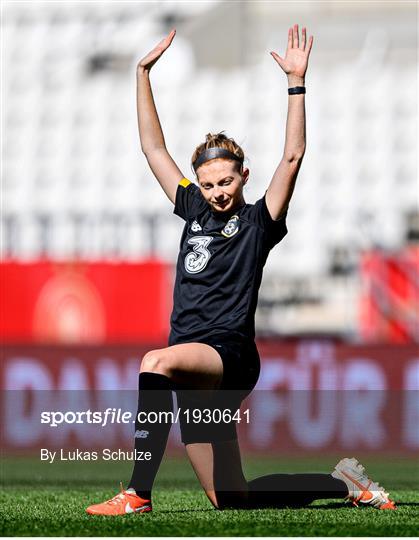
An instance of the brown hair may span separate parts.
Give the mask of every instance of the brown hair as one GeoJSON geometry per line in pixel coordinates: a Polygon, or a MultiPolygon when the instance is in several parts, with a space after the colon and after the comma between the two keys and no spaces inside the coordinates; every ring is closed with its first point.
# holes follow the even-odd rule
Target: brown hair
{"type": "MultiPolygon", "coordinates": [[[[224,131],[214,134],[208,133],[206,136],[206,141],[197,146],[192,156],[191,163],[193,164],[204,151],[210,148],[218,147],[229,151],[238,156],[239,158],[244,159],[244,153],[242,149],[232,138],[228,138],[223,132],[224,131]]],[[[240,165],[239,162],[235,162],[239,168],[240,165]]]]}

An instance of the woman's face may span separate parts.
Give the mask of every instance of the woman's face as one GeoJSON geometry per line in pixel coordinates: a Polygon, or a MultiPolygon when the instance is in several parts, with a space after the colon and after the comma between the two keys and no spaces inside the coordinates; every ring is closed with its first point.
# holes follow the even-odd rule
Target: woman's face
{"type": "Polygon", "coordinates": [[[218,158],[209,161],[200,166],[197,171],[198,182],[201,192],[205,199],[214,211],[221,212],[226,212],[233,210],[244,202],[243,195],[243,187],[247,182],[249,173],[249,169],[244,169],[242,173],[237,170],[239,165],[235,161],[218,158]]]}

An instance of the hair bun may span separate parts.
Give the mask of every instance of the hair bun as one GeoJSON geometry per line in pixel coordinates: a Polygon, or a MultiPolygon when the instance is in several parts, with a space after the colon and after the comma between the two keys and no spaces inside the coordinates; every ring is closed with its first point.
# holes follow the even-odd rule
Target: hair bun
{"type": "Polygon", "coordinates": [[[227,138],[223,132],[218,132],[220,133],[214,133],[216,134],[210,133],[206,134],[206,142],[212,142],[222,140],[227,140],[227,138]]]}

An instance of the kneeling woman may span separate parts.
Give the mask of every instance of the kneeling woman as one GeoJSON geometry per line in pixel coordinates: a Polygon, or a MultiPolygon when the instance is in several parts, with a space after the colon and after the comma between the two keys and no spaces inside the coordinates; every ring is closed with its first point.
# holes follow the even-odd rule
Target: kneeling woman
{"type": "MultiPolygon", "coordinates": [[[[244,167],[244,152],[237,143],[223,134],[207,135],[206,140],[196,148],[191,160],[198,184],[186,179],[167,151],[152,94],[149,77],[151,68],[170,45],[175,35],[174,30],[138,63],[137,70],[137,102],[141,146],[152,171],[174,207],[174,212],[185,221],[177,267],[169,347],[148,352],[142,360],[139,378],[138,414],[145,420],[148,412],[166,413],[167,419],[173,410],[172,391],[177,391],[182,437],[191,463],[209,499],[216,508],[257,508],[271,506],[306,504],[318,498],[348,498],[357,503],[370,504],[378,508],[395,508],[382,488],[369,480],[357,460],[343,459],[331,474],[270,475],[248,482],[244,478],[234,422],[191,422],[191,411],[235,411],[255,386],[259,373],[259,357],[255,342],[255,312],[263,268],[270,251],[287,233],[285,218],[305,149],[305,93],[304,80],[313,39],[306,40],[306,29],[302,29],[301,40],[297,24],[289,29],[286,56],[282,58],[272,51],[272,56],[288,77],[288,112],[284,153],[264,196],[254,204],[245,204],[243,189],[249,178],[249,170],[244,167]]],[[[89,506],[88,514],[114,515],[136,512],[141,513],[152,511],[151,490],[164,452],[171,423],[136,421],[135,447],[138,452],[151,452],[150,461],[135,461],[129,488],[104,503],[89,506]]]]}

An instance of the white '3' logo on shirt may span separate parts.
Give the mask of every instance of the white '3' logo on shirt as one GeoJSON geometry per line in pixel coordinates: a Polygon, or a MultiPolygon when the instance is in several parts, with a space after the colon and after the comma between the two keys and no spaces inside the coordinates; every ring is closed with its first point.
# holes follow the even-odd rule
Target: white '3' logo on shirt
{"type": "Polygon", "coordinates": [[[209,236],[196,236],[188,239],[188,244],[193,245],[193,251],[187,254],[185,258],[184,264],[187,272],[193,274],[201,272],[206,266],[211,256],[211,254],[207,248],[211,241],[212,241],[213,237],[209,236]]]}

